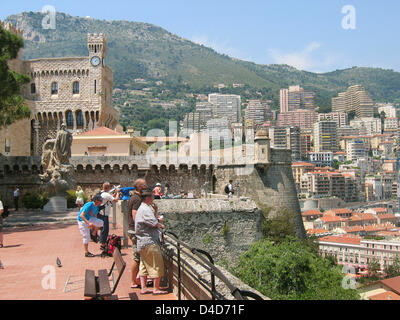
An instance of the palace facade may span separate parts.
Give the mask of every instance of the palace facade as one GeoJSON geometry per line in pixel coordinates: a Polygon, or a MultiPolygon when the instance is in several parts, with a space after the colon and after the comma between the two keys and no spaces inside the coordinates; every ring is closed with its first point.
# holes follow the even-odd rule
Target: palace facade
{"type": "MultiPolygon", "coordinates": [[[[4,155],[19,156],[42,155],[42,146],[47,139],[54,138],[63,121],[74,135],[100,127],[106,127],[114,130],[121,131],[119,123],[119,112],[112,107],[113,71],[105,63],[107,45],[106,36],[101,34],[88,34],[87,43],[89,55],[84,57],[46,58],[22,61],[22,49],[19,53],[18,57],[9,63],[10,69],[28,75],[32,81],[23,87],[22,93],[27,105],[31,110],[31,118],[18,121],[12,125],[0,131],[0,153],[4,155]]],[[[22,36],[22,31],[9,24],[0,23],[5,29],[22,36]]]]}

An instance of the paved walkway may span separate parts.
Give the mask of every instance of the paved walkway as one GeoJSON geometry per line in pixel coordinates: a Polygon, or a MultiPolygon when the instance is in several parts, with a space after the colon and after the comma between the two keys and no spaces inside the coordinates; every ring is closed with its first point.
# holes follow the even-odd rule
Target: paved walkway
{"type": "MultiPolygon", "coordinates": [[[[110,269],[112,262],[112,258],[102,258],[98,256],[91,258],[85,258],[80,234],[76,223],[68,225],[62,217],[63,224],[49,214],[46,218],[39,213],[34,214],[39,216],[29,222],[29,226],[19,227],[12,227],[19,222],[8,220],[8,228],[4,228],[4,247],[0,249],[0,260],[5,269],[0,269],[0,300],[24,300],[28,299],[37,300],[83,300],[84,277],[85,269],[110,269]],[[56,260],[58,256],[62,263],[62,267],[57,267],[56,260]],[[53,278],[55,288],[51,287],[53,278]],[[51,277],[52,272],[56,277],[51,277]]],[[[132,248],[122,249],[122,254],[127,266],[113,298],[120,300],[177,300],[172,293],[165,295],[155,296],[151,294],[141,295],[138,289],[130,289],[130,270],[132,262],[132,248]]],[[[99,245],[91,242],[88,249],[94,254],[100,254],[99,245]]],[[[115,231],[110,224],[110,233],[122,235],[122,230],[119,226],[115,231]]],[[[69,212],[63,216],[76,216],[77,212],[69,212]]],[[[17,220],[23,217],[21,213],[17,220]]],[[[15,215],[13,219],[17,219],[15,215]]]]}

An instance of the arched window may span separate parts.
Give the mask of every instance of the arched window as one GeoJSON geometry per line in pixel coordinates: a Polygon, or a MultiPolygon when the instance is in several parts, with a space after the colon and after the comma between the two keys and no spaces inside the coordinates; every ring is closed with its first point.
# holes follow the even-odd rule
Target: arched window
{"type": "Polygon", "coordinates": [[[51,94],[54,95],[58,94],[58,84],[57,82],[53,82],[51,85],[51,94]]]}
{"type": "Polygon", "coordinates": [[[73,82],[73,94],[79,94],[80,92],[80,83],[78,81],[74,81],[76,82],[73,82]]]}
{"type": "Polygon", "coordinates": [[[76,113],[76,117],[77,127],[78,129],[82,129],[84,125],[84,121],[83,114],[81,110],[78,110],[76,113]]]}
{"type": "Polygon", "coordinates": [[[31,83],[31,94],[36,94],[36,88],[35,83],[31,83]]]}
{"type": "Polygon", "coordinates": [[[67,129],[68,128],[70,129],[73,128],[74,124],[74,119],[72,111],[68,110],[66,114],[67,129]]]}

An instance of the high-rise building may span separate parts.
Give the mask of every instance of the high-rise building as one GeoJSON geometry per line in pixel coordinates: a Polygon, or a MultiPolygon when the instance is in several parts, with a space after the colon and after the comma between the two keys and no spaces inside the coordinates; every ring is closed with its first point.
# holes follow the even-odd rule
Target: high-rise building
{"type": "Polygon", "coordinates": [[[256,126],[263,123],[268,119],[268,115],[270,115],[271,116],[269,111],[270,111],[268,103],[269,102],[257,100],[250,100],[247,107],[245,111],[245,120],[253,120],[255,125],[256,126]]]}
{"type": "Polygon", "coordinates": [[[356,85],[348,87],[347,92],[339,93],[337,97],[332,98],[332,112],[350,112],[354,111],[357,117],[374,117],[374,103],[371,97],[364,87],[360,85],[356,85]]]}
{"type": "Polygon", "coordinates": [[[317,113],[313,112],[315,111],[298,109],[298,110],[281,113],[278,116],[277,122],[277,126],[282,127],[292,126],[296,126],[302,129],[311,129],[318,118],[317,113]]]}
{"type": "Polygon", "coordinates": [[[348,124],[348,117],[347,113],[343,112],[332,112],[328,113],[319,113],[318,116],[318,121],[328,120],[329,121],[334,121],[337,123],[337,127],[339,128],[343,126],[347,126],[348,124]]]}
{"type": "Polygon", "coordinates": [[[280,89],[280,107],[281,113],[292,111],[299,109],[314,110],[314,99],[315,93],[311,91],[307,91],[302,88],[299,85],[295,86],[291,86],[287,89],[280,89]]]}
{"type": "Polygon", "coordinates": [[[271,147],[278,149],[290,149],[292,153],[292,160],[297,161],[301,160],[300,141],[300,128],[296,127],[270,127],[269,130],[269,136],[271,140],[271,147]]]}
{"type": "Polygon", "coordinates": [[[314,151],[317,152],[331,151],[334,152],[338,151],[337,127],[337,123],[334,121],[320,121],[315,123],[313,128],[314,144],[314,151]]]}
{"type": "Polygon", "coordinates": [[[213,118],[226,118],[229,123],[237,123],[242,121],[241,112],[241,98],[239,95],[223,94],[219,94],[215,93],[213,94],[209,94],[208,98],[208,102],[213,105],[213,118]]]}

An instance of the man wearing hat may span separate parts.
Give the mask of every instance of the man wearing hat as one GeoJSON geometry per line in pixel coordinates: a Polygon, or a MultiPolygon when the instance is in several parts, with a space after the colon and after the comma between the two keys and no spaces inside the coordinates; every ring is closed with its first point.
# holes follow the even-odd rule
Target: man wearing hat
{"type": "Polygon", "coordinates": [[[78,214],[77,219],[79,230],[82,236],[83,244],[84,245],[85,257],[94,257],[94,255],[88,251],[88,245],[91,240],[91,233],[90,228],[92,231],[93,236],[94,234],[96,241],[98,237],[97,234],[98,230],[103,227],[103,221],[97,218],[96,217],[99,211],[99,207],[101,206],[103,201],[102,197],[98,194],[93,197],[92,201],[85,204],[81,209],[78,214]]]}
{"type": "Polygon", "coordinates": [[[164,294],[169,293],[166,291],[160,290],[160,281],[162,276],[164,276],[164,264],[162,254],[160,248],[160,229],[165,229],[165,227],[156,216],[155,210],[153,206],[153,192],[151,190],[143,190],[141,194],[142,202],[136,213],[135,222],[135,232],[137,240],[137,250],[140,256],[140,263],[139,272],[141,287],[140,294],[153,293],[153,295],[164,294]],[[147,288],[147,278],[152,278],[154,281],[154,290],[152,291],[147,288]]]}

